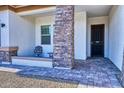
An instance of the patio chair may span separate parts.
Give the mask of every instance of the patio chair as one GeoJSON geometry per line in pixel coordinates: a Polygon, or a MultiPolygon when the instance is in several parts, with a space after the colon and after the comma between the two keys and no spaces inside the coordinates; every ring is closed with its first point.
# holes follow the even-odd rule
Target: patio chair
{"type": "Polygon", "coordinates": [[[41,54],[42,56],[43,51],[42,46],[36,46],[34,50],[34,54],[39,57],[41,54]]]}

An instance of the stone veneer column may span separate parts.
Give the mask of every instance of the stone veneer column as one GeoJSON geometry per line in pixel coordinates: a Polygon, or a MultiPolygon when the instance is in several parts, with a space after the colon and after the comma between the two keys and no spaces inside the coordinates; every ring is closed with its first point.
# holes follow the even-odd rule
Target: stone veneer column
{"type": "Polygon", "coordinates": [[[53,40],[54,44],[53,59],[53,66],[56,67],[71,68],[73,67],[74,61],[74,6],[70,5],[60,5],[56,6],[55,24],[54,35],[53,40]]]}
{"type": "Polygon", "coordinates": [[[17,56],[18,47],[0,47],[0,62],[11,62],[12,60],[12,56],[17,56]]]}

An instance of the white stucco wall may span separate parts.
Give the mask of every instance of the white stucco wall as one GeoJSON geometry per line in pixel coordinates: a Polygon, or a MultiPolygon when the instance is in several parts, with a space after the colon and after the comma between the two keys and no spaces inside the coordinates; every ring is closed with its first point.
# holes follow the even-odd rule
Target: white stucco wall
{"type": "Polygon", "coordinates": [[[74,26],[74,49],[75,51],[74,50],[75,55],[75,59],[80,59],[85,60],[86,58],[86,35],[87,21],[87,17],[86,12],[77,12],[79,13],[75,13],[75,17],[74,22],[75,23],[74,26]]]}
{"type": "Polygon", "coordinates": [[[4,23],[5,25],[6,26],[2,28],[1,26],[1,32],[0,30],[1,36],[1,47],[8,46],[9,46],[9,17],[7,9],[6,11],[0,11],[0,23],[4,23]]]}
{"type": "Polygon", "coordinates": [[[35,40],[35,44],[36,46],[41,45],[41,25],[52,25],[50,26],[51,38],[51,44],[49,45],[42,45],[43,49],[43,52],[44,56],[48,57],[50,55],[46,54],[49,52],[53,52],[53,35],[54,27],[53,29],[54,21],[54,15],[50,16],[47,16],[37,17],[35,21],[35,38],[36,36],[35,40]]]}
{"type": "Polygon", "coordinates": [[[88,41],[87,39],[87,56],[90,57],[91,57],[91,25],[98,24],[105,24],[104,38],[104,57],[108,57],[108,16],[102,16],[100,17],[94,17],[88,18],[88,27],[87,31],[88,29],[87,37],[88,41]]]}
{"type": "Polygon", "coordinates": [[[35,46],[35,26],[33,22],[33,19],[31,18],[32,19],[28,18],[24,18],[19,16],[15,13],[11,11],[9,11],[9,46],[18,46],[19,48],[18,55],[21,56],[31,56],[33,55],[33,51],[35,46]]]}
{"type": "Polygon", "coordinates": [[[114,6],[111,10],[109,16],[109,60],[110,58],[112,62],[121,70],[122,70],[122,64],[123,56],[124,40],[124,6],[114,6]]]}
{"type": "MultiPolygon", "coordinates": [[[[74,37],[74,42],[75,50],[74,48],[75,52],[74,50],[75,54],[75,59],[80,59],[85,60],[86,58],[86,12],[77,12],[79,13],[75,13],[75,17],[74,22],[75,20],[75,24],[74,28],[75,26],[74,37]]],[[[36,34],[35,33],[36,40],[36,46],[39,45],[41,45],[41,30],[40,26],[43,25],[51,25],[51,45],[42,45],[43,47],[44,56],[48,56],[47,52],[48,53],[49,52],[53,52],[53,34],[54,30],[53,26],[54,22],[54,18],[55,16],[53,15],[51,16],[47,16],[37,17],[35,23],[36,29],[35,27],[36,31],[35,30],[36,34]]]]}

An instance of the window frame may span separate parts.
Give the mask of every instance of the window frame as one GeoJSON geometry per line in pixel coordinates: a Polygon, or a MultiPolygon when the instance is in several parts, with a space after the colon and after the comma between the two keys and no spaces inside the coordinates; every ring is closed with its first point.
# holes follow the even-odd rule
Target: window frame
{"type": "Polygon", "coordinates": [[[50,29],[51,25],[42,25],[40,26],[41,36],[41,45],[51,45],[51,33],[50,29]],[[50,40],[50,43],[47,44],[42,42],[43,35],[44,36],[49,36],[50,40]],[[42,31],[42,27],[44,26],[48,26],[49,28],[49,34],[43,34],[42,31]]]}

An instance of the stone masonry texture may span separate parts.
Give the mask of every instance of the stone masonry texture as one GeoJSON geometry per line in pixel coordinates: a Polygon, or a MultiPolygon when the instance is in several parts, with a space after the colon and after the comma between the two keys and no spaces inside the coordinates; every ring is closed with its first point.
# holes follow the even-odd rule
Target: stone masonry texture
{"type": "Polygon", "coordinates": [[[0,52],[0,62],[4,61],[5,62],[11,62],[12,60],[12,56],[17,56],[17,52],[18,48],[16,47],[9,47],[7,48],[3,49],[5,48],[2,49],[1,47],[0,52]]]}
{"type": "Polygon", "coordinates": [[[70,5],[60,5],[56,6],[55,24],[54,33],[54,39],[53,37],[54,41],[53,39],[54,45],[53,60],[53,66],[56,67],[72,68],[74,63],[74,6],[70,5]]]}

